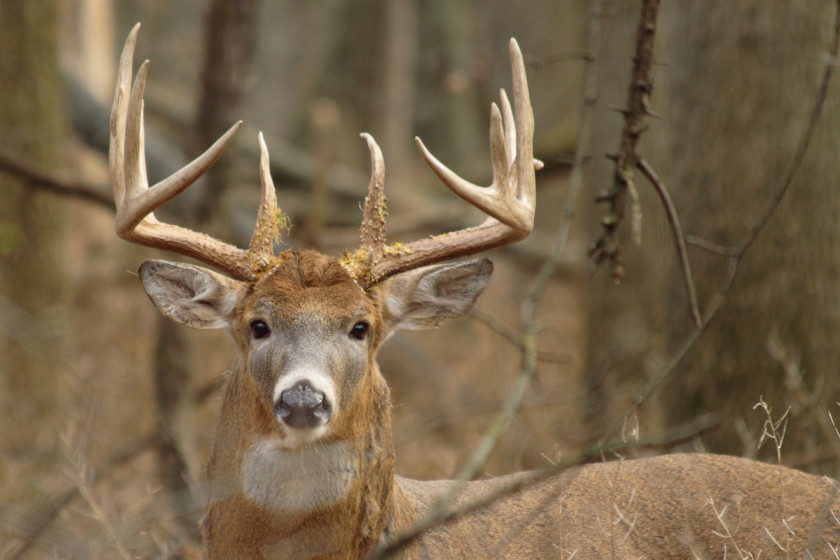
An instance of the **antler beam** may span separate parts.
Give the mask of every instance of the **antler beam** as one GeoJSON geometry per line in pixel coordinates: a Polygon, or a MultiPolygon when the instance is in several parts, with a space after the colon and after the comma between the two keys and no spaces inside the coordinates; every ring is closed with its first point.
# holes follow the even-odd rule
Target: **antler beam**
{"type": "Polygon", "coordinates": [[[355,266],[351,269],[366,288],[402,271],[474,254],[520,241],[529,235],[533,227],[535,204],[535,170],[542,168],[542,163],[533,158],[533,118],[523,58],[517,42],[512,38],[509,46],[513,77],[514,105],[512,109],[505,91],[501,91],[502,111],[494,103],[491,107],[490,139],[493,181],[489,187],[477,186],[459,177],[430,153],[418,137],[416,142],[424,159],[445,185],[457,195],[488,214],[488,218],[478,226],[393,247],[385,246],[384,164],[380,150],[370,135],[365,135],[371,154],[373,171],[366,202],[361,233],[362,253],[366,258],[364,267],[355,266]]]}
{"type": "Polygon", "coordinates": [[[169,177],[150,187],[146,174],[143,117],[143,99],[149,64],[146,60],[140,67],[132,85],[131,73],[136,42],[140,26],[139,22],[129,33],[120,60],[115,94],[110,121],[110,169],[117,211],[115,222],[117,235],[133,243],[162,249],[193,258],[239,279],[247,280],[254,279],[258,271],[273,259],[273,243],[278,230],[275,192],[268,169],[268,154],[261,134],[260,139],[262,156],[261,179],[263,190],[263,200],[250,249],[246,251],[202,233],[158,221],[153,212],[186,189],[212,166],[232,140],[241,123],[236,123],[200,156],[169,177]]]}
{"type": "MultiPolygon", "coordinates": [[[[370,150],[372,170],[361,230],[361,249],[352,255],[345,255],[342,263],[363,287],[369,287],[399,272],[485,251],[513,243],[527,237],[533,228],[535,201],[535,170],[543,165],[533,158],[533,117],[523,59],[518,45],[513,38],[509,44],[513,75],[513,108],[505,92],[501,90],[501,111],[495,103],[491,108],[490,140],[493,181],[489,187],[480,187],[461,178],[432,155],[418,138],[417,145],[426,162],[450,190],[488,215],[483,223],[474,227],[401,245],[386,246],[384,178],[385,168],[381,151],[371,135],[363,134],[370,150]]],[[[148,60],[141,65],[133,82],[130,75],[139,27],[138,23],[130,32],[121,56],[110,126],[110,167],[117,211],[116,230],[119,236],[132,242],[189,256],[239,279],[254,280],[277,260],[272,250],[282,223],[268,166],[268,150],[260,133],[262,201],[249,250],[243,250],[207,235],[157,220],[153,212],[192,184],[219,158],[240,126],[237,122],[203,154],[169,177],[150,187],[146,173],[143,121],[143,98],[148,70],[148,60]]]]}

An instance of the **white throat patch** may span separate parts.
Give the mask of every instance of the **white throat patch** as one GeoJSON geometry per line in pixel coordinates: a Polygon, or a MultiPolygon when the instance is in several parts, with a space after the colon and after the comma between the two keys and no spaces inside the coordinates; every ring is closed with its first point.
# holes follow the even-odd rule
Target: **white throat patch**
{"type": "Polygon", "coordinates": [[[279,438],[260,438],[245,455],[241,471],[243,489],[246,496],[256,504],[281,514],[299,514],[321,509],[337,502],[345,497],[353,480],[357,474],[358,468],[351,449],[344,443],[313,444],[293,450],[286,449],[279,438]]]}

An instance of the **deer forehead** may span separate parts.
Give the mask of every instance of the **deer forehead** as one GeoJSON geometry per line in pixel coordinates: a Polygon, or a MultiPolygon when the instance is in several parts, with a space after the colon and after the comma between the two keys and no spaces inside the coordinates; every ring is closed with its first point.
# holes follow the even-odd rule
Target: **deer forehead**
{"type": "Polygon", "coordinates": [[[270,291],[263,293],[256,293],[246,299],[240,311],[241,318],[246,324],[259,319],[272,321],[275,327],[284,326],[290,328],[304,328],[311,330],[327,329],[353,321],[363,319],[372,322],[377,318],[374,306],[363,296],[349,297],[333,289],[306,288],[302,289],[270,291]]]}
{"type": "Polygon", "coordinates": [[[364,316],[369,322],[376,319],[377,304],[374,297],[362,290],[339,264],[337,260],[311,251],[292,253],[269,273],[252,285],[243,299],[239,314],[247,322],[259,318],[270,318],[285,324],[293,324],[297,322],[333,324],[340,324],[364,316]]]}

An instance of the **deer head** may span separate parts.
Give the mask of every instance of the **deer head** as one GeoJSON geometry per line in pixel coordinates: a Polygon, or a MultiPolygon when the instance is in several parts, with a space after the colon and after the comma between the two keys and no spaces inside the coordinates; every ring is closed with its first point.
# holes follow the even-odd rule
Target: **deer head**
{"type": "Polygon", "coordinates": [[[167,250],[194,258],[226,275],[196,265],[147,260],[139,269],[144,288],[159,311],[177,322],[196,328],[227,328],[240,347],[246,366],[290,447],[344,430],[343,413],[352,408],[363,380],[373,371],[375,350],[395,328],[431,328],[463,313],[482,291],[493,269],[489,260],[436,264],[509,244],[526,237],[532,228],[535,202],[534,161],[532,153],[533,119],[522,58],[517,43],[511,39],[510,51],[514,77],[514,108],[502,89],[502,109],[492,105],[490,134],[493,182],[487,189],[467,182],[445,167],[416,139],[423,157],[448,188],[489,215],[479,226],[395,246],[386,245],[383,155],[372,136],[363,133],[371,155],[372,173],[364,208],[360,248],[337,259],[310,252],[273,254],[281,217],[270,172],[267,147],[260,133],[262,201],[252,239],[246,251],[203,234],[158,221],[153,211],[185,189],[215,162],[235,134],[239,122],[192,163],[152,187],[148,185],[145,168],[143,124],[143,97],[149,62],[143,62],[132,85],[130,76],[139,23],[128,36],[121,58],[111,121],[110,166],[117,208],[116,229],[119,236],[131,242],[167,250]]]}

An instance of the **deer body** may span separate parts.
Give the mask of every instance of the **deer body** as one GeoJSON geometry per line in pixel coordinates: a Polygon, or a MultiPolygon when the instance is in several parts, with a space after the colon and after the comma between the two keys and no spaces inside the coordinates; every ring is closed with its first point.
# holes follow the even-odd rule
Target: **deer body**
{"type": "MultiPolygon", "coordinates": [[[[570,469],[539,483],[419,539],[417,558],[569,558],[593,560],[608,558],[692,559],[749,558],[834,558],[840,544],[840,499],[832,481],[783,467],[732,457],[707,454],[678,454],[652,458],[592,464],[570,469]]],[[[411,502],[422,512],[449,481],[429,483],[400,479],[402,486],[411,492],[411,502]]],[[[522,475],[515,475],[471,483],[454,507],[465,506],[522,475]]]]}
{"type": "MultiPolygon", "coordinates": [[[[209,558],[362,558],[420,520],[453,481],[415,481],[395,476],[389,392],[374,355],[392,329],[433,327],[469,308],[490,277],[491,267],[486,259],[424,268],[398,275],[371,290],[362,291],[335,260],[313,252],[292,253],[268,275],[247,290],[234,285],[196,267],[151,261],[141,267],[141,280],[159,309],[176,320],[189,324],[226,324],[242,350],[242,359],[227,385],[218,434],[207,472],[211,487],[210,505],[203,525],[209,558]],[[314,433],[320,426],[291,427],[278,416],[279,388],[294,386],[302,375],[328,397],[331,414],[326,432],[314,433]],[[361,319],[370,325],[363,339],[347,336],[361,319]],[[255,339],[253,322],[267,322],[271,334],[255,339]]],[[[501,494],[492,504],[427,532],[401,553],[401,558],[566,558],[574,553],[574,558],[721,558],[737,550],[754,558],[791,557],[831,558],[831,549],[840,546],[840,497],[831,481],[789,469],[733,457],[691,454],[588,465],[566,471],[505,495],[504,489],[524,473],[468,483],[451,507],[457,510],[489,495],[501,494]]]]}
{"type": "MultiPolygon", "coordinates": [[[[385,245],[384,161],[374,139],[365,134],[373,166],[357,251],[337,259],[312,251],[273,253],[280,223],[265,143],[260,135],[262,203],[248,250],[157,220],[153,211],[185,189],[217,159],[237,128],[237,124],[198,159],[151,188],[145,174],[142,115],[147,62],[131,81],[133,53],[138,31],[135,26],[123,49],[111,118],[110,168],[117,209],[116,232],[127,240],[193,257],[225,274],[196,265],[147,260],[139,269],[144,289],[159,310],[174,321],[194,328],[226,328],[241,354],[227,385],[216,440],[208,465],[209,505],[202,525],[208,559],[359,559],[381,550],[425,516],[452,481],[419,482],[395,476],[389,389],[375,361],[378,349],[395,329],[435,328],[464,313],[482,292],[493,270],[488,259],[447,262],[524,239],[533,227],[535,195],[532,116],[522,56],[513,40],[510,49],[514,78],[514,104],[502,93],[502,107],[490,110],[493,183],[488,189],[467,183],[440,163],[417,141],[424,158],[448,188],[490,216],[478,226],[397,246],[385,245]]],[[[584,466],[559,473],[506,493],[508,486],[531,476],[526,473],[468,483],[450,505],[454,510],[497,495],[485,505],[428,530],[396,554],[405,559],[568,558],[838,558],[840,502],[833,482],[796,471],[740,459],[707,455],[679,455],[584,466]]]]}

